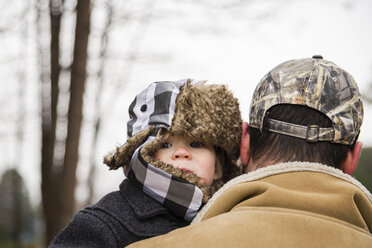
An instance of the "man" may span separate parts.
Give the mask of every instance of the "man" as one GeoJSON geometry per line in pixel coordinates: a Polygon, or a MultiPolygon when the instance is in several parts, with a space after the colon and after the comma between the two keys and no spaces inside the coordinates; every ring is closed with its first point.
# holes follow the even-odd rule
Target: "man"
{"type": "Polygon", "coordinates": [[[351,75],[335,64],[325,60],[320,55],[309,59],[291,60],[278,65],[261,80],[253,95],[250,112],[250,124],[243,123],[243,128],[240,152],[242,162],[247,173],[230,181],[214,195],[195,218],[192,225],[173,231],[167,234],[134,244],[130,247],[372,247],[372,197],[370,192],[351,176],[357,164],[362,145],[357,140],[363,118],[363,107],[357,85],[351,75]]]}

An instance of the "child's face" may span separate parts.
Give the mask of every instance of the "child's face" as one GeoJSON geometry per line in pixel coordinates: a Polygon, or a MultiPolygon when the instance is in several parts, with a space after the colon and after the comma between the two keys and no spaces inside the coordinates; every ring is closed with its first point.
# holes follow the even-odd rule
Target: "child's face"
{"type": "Polygon", "coordinates": [[[169,135],[165,140],[162,146],[155,154],[155,158],[165,163],[170,164],[179,169],[192,172],[200,177],[204,185],[209,186],[211,185],[214,179],[219,179],[222,175],[221,170],[215,168],[216,162],[216,154],[214,148],[212,147],[196,141],[190,138],[181,136],[173,136],[169,135]]]}

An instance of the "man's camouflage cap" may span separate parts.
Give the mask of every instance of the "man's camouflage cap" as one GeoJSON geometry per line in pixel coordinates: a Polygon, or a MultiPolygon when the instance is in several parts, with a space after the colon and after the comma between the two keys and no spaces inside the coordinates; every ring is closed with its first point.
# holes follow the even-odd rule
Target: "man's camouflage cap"
{"type": "Polygon", "coordinates": [[[325,141],[336,143],[352,145],[358,137],[363,119],[363,106],[357,84],[352,76],[347,72],[332,62],[325,60],[319,54],[310,58],[291,60],[280,64],[264,76],[256,88],[252,100],[250,110],[250,126],[258,129],[263,130],[265,119],[265,127],[269,131],[304,139],[310,142],[325,141]],[[272,119],[265,118],[267,111],[273,106],[280,104],[288,104],[303,105],[317,110],[328,116],[332,123],[333,128],[325,128],[314,125],[308,126],[303,126],[272,119]]]}

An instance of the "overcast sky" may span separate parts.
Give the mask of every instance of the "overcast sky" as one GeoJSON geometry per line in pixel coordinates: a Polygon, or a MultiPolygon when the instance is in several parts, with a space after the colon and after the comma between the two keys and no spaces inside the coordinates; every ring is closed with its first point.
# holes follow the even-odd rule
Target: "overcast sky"
{"type": "MultiPolygon", "coordinates": [[[[348,71],[354,76],[363,95],[372,83],[370,75],[372,71],[372,0],[321,0],[307,1],[303,0],[261,1],[230,1],[232,4],[223,4],[227,1],[149,1],[141,0],[133,8],[142,9],[146,4],[146,11],[140,12],[130,26],[115,26],[112,31],[109,54],[111,58],[107,63],[105,74],[121,86],[116,89],[119,101],[105,104],[107,116],[103,124],[97,160],[101,161],[102,156],[126,140],[127,109],[136,94],[152,82],[162,80],[178,80],[184,78],[206,79],[214,82],[227,84],[240,100],[244,120],[248,120],[248,111],[252,93],[259,80],[270,70],[278,64],[290,59],[310,57],[319,53],[326,59],[334,62],[348,71]],[[129,68],[119,58],[127,57],[137,51],[136,62],[129,74],[125,74],[129,68]]],[[[31,118],[25,127],[27,134],[25,138],[24,153],[19,166],[34,199],[40,199],[39,191],[40,175],[40,139],[39,120],[31,118]]],[[[122,171],[109,171],[101,164],[97,182],[98,197],[117,188],[123,177],[122,171]]],[[[11,42],[9,37],[0,36],[1,62],[0,73],[2,88],[8,89],[9,82],[17,80],[15,69],[9,70],[4,63],[11,42]]],[[[39,112],[37,104],[32,99],[38,98],[37,79],[34,66],[27,64],[30,68],[26,75],[33,80],[26,85],[31,93],[27,94],[28,111],[39,112]]],[[[365,119],[359,139],[366,145],[372,146],[372,131],[366,127],[372,127],[371,106],[365,103],[365,119]]],[[[0,142],[1,151],[0,172],[16,159],[16,147],[0,142]]],[[[88,159],[81,151],[81,160],[78,172],[81,182],[85,183],[88,159]]],[[[87,148],[90,142],[89,127],[82,134],[82,149],[87,148]]],[[[34,56],[32,48],[13,47],[13,54],[25,51],[28,56],[34,56]]],[[[99,26],[103,18],[98,10],[92,14],[93,25],[99,26]]],[[[11,102],[8,98],[14,90],[10,89],[1,93],[0,103],[11,102]]],[[[93,111],[88,104],[84,108],[85,118],[89,119],[93,111]]],[[[82,185],[78,189],[78,197],[84,197],[85,189],[82,185]]],[[[1,133],[7,133],[7,128],[1,118],[1,133]]],[[[91,50],[96,45],[92,41],[91,50]]],[[[91,92],[88,84],[87,92],[91,92]]],[[[100,1],[95,1],[97,7],[100,1]]],[[[9,114],[4,109],[2,113],[9,114]]],[[[87,103],[92,100],[87,98],[87,103]]]]}

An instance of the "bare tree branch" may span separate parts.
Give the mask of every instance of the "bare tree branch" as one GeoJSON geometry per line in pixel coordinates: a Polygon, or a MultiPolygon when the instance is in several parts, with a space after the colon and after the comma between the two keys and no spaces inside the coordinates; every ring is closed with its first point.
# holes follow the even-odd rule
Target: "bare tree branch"
{"type": "Polygon", "coordinates": [[[112,102],[117,103],[117,98],[124,92],[123,87],[125,87],[126,83],[130,81],[131,75],[134,67],[136,63],[141,46],[142,41],[144,38],[148,26],[151,22],[152,17],[154,8],[157,0],[153,0],[149,1],[148,5],[145,5],[140,20],[139,26],[136,30],[136,32],[131,38],[129,45],[131,53],[127,55],[128,59],[126,64],[127,64],[123,71],[123,75],[121,78],[121,83],[117,84],[117,85],[113,92],[113,96],[111,98],[110,105],[112,102]]]}

